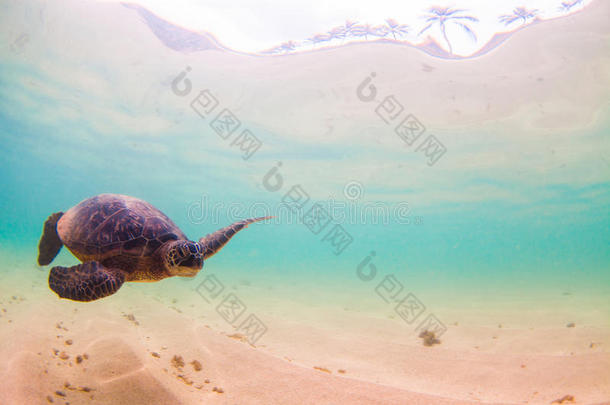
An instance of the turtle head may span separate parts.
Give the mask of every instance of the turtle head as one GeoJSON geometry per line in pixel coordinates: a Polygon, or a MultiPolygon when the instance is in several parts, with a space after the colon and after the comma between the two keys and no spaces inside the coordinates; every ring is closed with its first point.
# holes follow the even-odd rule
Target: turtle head
{"type": "Polygon", "coordinates": [[[166,269],[171,276],[194,277],[203,268],[203,249],[200,243],[184,240],[173,241],[168,242],[162,252],[163,261],[166,269]]]}

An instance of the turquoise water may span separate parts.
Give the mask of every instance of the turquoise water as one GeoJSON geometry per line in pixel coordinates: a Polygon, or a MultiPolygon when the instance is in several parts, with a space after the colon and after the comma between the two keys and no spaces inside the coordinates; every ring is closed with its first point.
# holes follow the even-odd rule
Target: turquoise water
{"type": "MultiPolygon", "coordinates": [[[[13,94],[36,100],[38,93],[8,79],[20,67],[5,63],[2,67],[0,94],[3,148],[0,152],[2,161],[0,221],[0,245],[7,254],[22,255],[33,264],[43,222],[50,213],[67,209],[84,199],[100,193],[126,194],[147,200],[170,216],[193,240],[250,214],[280,216],[266,224],[257,224],[242,232],[209,266],[238,268],[251,276],[272,269],[283,277],[306,273],[323,273],[332,278],[336,273],[338,282],[372,251],[376,251],[375,264],[389,272],[408,274],[432,275],[430,282],[466,281],[484,285],[485,281],[533,278],[545,283],[561,280],[566,285],[584,282],[595,286],[608,281],[610,215],[608,210],[609,182],[599,182],[583,185],[578,181],[544,185],[544,178],[568,170],[560,167],[550,168],[538,173],[524,173],[523,182],[499,180],[512,172],[512,168],[457,179],[448,191],[456,196],[473,185],[487,185],[526,195],[530,201],[521,203],[482,196],[475,202],[441,201],[430,204],[418,204],[418,192],[429,192],[425,185],[416,191],[374,183],[370,186],[408,201],[410,213],[404,218],[396,218],[397,200],[376,200],[363,181],[364,197],[356,202],[345,197],[341,186],[321,191],[335,196],[334,215],[353,239],[341,254],[335,256],[331,242],[322,240],[331,225],[315,236],[299,219],[303,212],[291,215],[281,205],[282,198],[291,186],[288,173],[282,190],[271,192],[264,187],[264,177],[278,158],[295,172],[309,159],[311,168],[319,159],[344,165],[356,165],[363,159],[379,163],[388,161],[387,155],[362,148],[351,148],[349,162],[330,156],[324,147],[292,156],[265,154],[257,164],[244,163],[238,156],[224,156],[220,165],[208,164],[205,157],[213,154],[230,155],[225,144],[212,133],[202,134],[182,126],[149,140],[143,135],[98,132],[88,124],[96,118],[79,118],[76,122],[44,124],[32,120],[36,113],[14,103],[13,94]],[[388,218],[378,217],[376,225],[372,210],[362,214],[374,202],[388,218]],[[202,154],[200,161],[183,159],[186,152],[202,154]],[[532,177],[541,181],[541,186],[529,186],[532,177]]],[[[609,172],[602,159],[579,162],[590,172],[609,172]]],[[[417,171],[423,182],[435,180],[442,167],[417,171]]],[[[603,139],[610,125],[583,135],[603,139]]],[[[402,176],[406,169],[390,167],[388,176],[402,176]]],[[[61,100],[44,100],[46,106],[61,106],[61,100]]],[[[334,203],[325,196],[317,201],[328,205],[334,203]]],[[[445,159],[461,159],[456,151],[445,159]]],[[[304,208],[309,209],[316,200],[312,198],[304,208]]],[[[313,188],[317,179],[309,178],[313,188]]],[[[528,149],[527,142],[517,147],[528,149]]]]}
{"type": "MultiPolygon", "coordinates": [[[[255,224],[237,236],[223,252],[205,265],[204,270],[230,268],[251,278],[268,271],[286,282],[293,276],[302,279],[304,274],[321,274],[340,285],[347,278],[354,278],[356,266],[373,250],[376,254],[374,264],[385,271],[427,280],[428,284],[448,288],[455,283],[485,288],[488,283],[508,282],[506,289],[519,280],[538,283],[540,288],[557,283],[564,288],[583,283],[592,287],[608,284],[610,214],[608,210],[609,183],[551,185],[535,188],[515,182],[504,183],[482,173],[479,177],[458,181],[453,187],[455,194],[470,184],[495,184],[529,195],[535,202],[520,203],[498,200],[459,203],[447,201],[424,206],[417,204],[417,190],[405,195],[413,208],[409,224],[398,223],[394,217],[375,226],[370,216],[359,222],[343,223],[353,240],[340,255],[335,255],[330,242],[321,240],[331,226],[315,236],[294,216],[285,215],[267,224],[255,224]]],[[[225,157],[231,168],[209,166],[205,161],[188,163],[181,160],[185,149],[199,151],[204,156],[224,148],[212,134],[191,134],[182,130],[151,140],[97,133],[81,120],[78,130],[73,126],[36,124],[14,107],[8,112],[16,86],[3,80],[1,87],[2,159],[0,227],[0,243],[5,253],[22,256],[24,263],[35,264],[36,247],[44,220],[52,212],[67,209],[85,198],[104,192],[126,194],[147,200],[170,216],[194,240],[250,213],[287,213],[280,209],[280,201],[287,188],[273,193],[263,188],[264,164],[273,167],[272,155],[264,158],[261,169],[248,167],[236,157],[225,157]],[[162,153],[146,150],[147,141],[168,149],[162,153]],[[231,203],[240,203],[232,217],[224,211],[231,203]],[[87,139],[79,140],[83,131],[88,132],[87,139]],[[248,209],[255,202],[259,211],[248,209]],[[222,208],[212,211],[214,204],[222,208]]],[[[349,216],[358,204],[346,199],[340,187],[326,191],[339,196],[348,208],[335,210],[338,217],[349,216]]],[[[354,149],[351,161],[359,161],[361,153],[378,162],[387,161],[386,156],[354,149]]],[[[293,158],[281,156],[283,163],[297,168],[306,157],[293,158]]],[[[591,171],[607,170],[602,162],[591,160],[588,164],[591,171]]],[[[396,202],[380,200],[392,215],[396,202]]],[[[607,127],[588,135],[603,137],[607,127]]],[[[435,167],[419,175],[434,177],[435,167]]],[[[402,188],[388,188],[389,192],[400,195],[402,188]]],[[[399,177],[404,169],[394,169],[393,173],[399,177]]],[[[10,72],[11,66],[4,65],[2,70],[10,72]]],[[[459,159],[454,155],[446,159],[459,159]]]]}

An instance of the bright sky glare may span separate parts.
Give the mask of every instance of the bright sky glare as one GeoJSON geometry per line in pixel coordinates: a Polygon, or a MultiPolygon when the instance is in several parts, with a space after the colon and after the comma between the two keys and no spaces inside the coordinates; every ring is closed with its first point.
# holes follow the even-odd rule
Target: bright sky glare
{"type": "MultiPolygon", "coordinates": [[[[454,0],[445,2],[424,0],[409,1],[381,0],[339,0],[331,2],[323,0],[261,0],[257,1],[247,0],[174,0],[170,2],[163,0],[138,0],[134,1],[170,22],[195,31],[211,32],[223,45],[236,51],[257,53],[290,40],[300,43],[297,49],[312,49],[314,45],[306,40],[316,34],[325,33],[333,27],[344,24],[346,20],[356,21],[363,24],[381,25],[388,17],[410,26],[409,32],[403,39],[415,44],[420,43],[430,35],[446,50],[447,46],[437,25],[419,36],[419,32],[426,24],[424,16],[428,8],[434,5],[466,10],[464,14],[478,18],[478,22],[467,22],[477,36],[476,41],[457,24],[449,23],[446,30],[455,54],[464,56],[472,54],[482,47],[495,33],[514,30],[523,24],[519,20],[507,25],[499,21],[499,16],[512,13],[516,7],[525,7],[529,10],[537,9],[537,17],[544,19],[557,17],[580,10],[594,0],[504,0],[500,1],[480,0],[454,0]]],[[[334,46],[340,42],[329,43],[334,46]]]]}

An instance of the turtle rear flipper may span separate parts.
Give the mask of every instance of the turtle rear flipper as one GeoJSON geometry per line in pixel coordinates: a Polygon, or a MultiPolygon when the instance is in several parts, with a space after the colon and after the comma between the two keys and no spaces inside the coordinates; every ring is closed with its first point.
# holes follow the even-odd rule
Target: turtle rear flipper
{"type": "Polygon", "coordinates": [[[57,212],[48,217],[44,225],[43,233],[38,246],[39,251],[38,262],[39,265],[46,265],[50,264],[59,252],[62,246],[62,242],[58,235],[56,227],[58,221],[64,213],[62,212],[57,212]]]}
{"type": "Polygon", "coordinates": [[[107,268],[95,261],[88,262],[67,268],[67,267],[56,266],[51,269],[49,277],[49,287],[61,297],[77,301],[91,301],[108,296],[116,292],[121,286],[125,280],[125,276],[122,270],[118,269],[107,268]]]}

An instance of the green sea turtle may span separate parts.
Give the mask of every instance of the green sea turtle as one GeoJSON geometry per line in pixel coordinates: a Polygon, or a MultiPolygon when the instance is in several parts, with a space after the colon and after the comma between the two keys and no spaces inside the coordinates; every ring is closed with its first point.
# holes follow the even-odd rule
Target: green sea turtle
{"type": "Polygon", "coordinates": [[[252,223],[270,218],[265,217],[242,220],[208,235],[197,242],[190,241],[174,222],[151,204],[133,197],[114,194],[103,194],[86,199],[66,212],[53,213],[45,222],[39,245],[38,264],[49,265],[64,245],[83,263],[70,267],[54,266],[49,273],[49,287],[61,297],[77,301],[92,301],[115,293],[125,281],[155,281],[174,276],[193,277],[202,269],[204,261],[216,253],[238,232],[252,223]]]}

